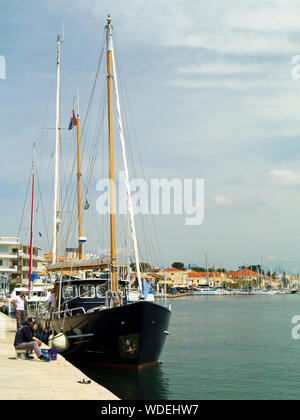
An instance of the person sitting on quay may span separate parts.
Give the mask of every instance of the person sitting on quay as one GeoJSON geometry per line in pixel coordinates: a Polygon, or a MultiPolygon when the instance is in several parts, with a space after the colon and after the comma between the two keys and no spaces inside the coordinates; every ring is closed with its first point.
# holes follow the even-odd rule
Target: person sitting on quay
{"type": "Polygon", "coordinates": [[[16,296],[13,300],[12,298],[11,302],[15,307],[16,316],[17,328],[18,329],[23,325],[25,321],[25,317],[24,304],[27,303],[26,296],[25,298],[25,293],[22,291],[19,296],[16,296]]]}
{"type": "Polygon", "coordinates": [[[26,321],[22,327],[18,329],[16,333],[14,342],[14,346],[16,350],[26,350],[26,359],[31,360],[35,358],[30,354],[34,351],[39,359],[42,361],[50,361],[50,359],[44,356],[39,348],[42,344],[42,342],[34,336],[34,332],[33,328],[37,321],[31,317],[26,320],[26,321]]]}

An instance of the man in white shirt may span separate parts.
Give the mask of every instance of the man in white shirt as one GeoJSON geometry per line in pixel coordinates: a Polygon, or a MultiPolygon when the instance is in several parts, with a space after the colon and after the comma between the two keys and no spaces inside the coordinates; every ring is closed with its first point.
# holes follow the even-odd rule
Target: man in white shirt
{"type": "Polygon", "coordinates": [[[25,315],[24,304],[27,303],[24,292],[21,292],[19,296],[18,294],[11,302],[15,307],[16,317],[17,325],[17,329],[18,329],[24,324],[25,320],[25,315]]]}
{"type": "Polygon", "coordinates": [[[55,305],[55,291],[53,288],[51,291],[51,294],[48,301],[48,310],[52,313],[54,311],[55,305]]]}

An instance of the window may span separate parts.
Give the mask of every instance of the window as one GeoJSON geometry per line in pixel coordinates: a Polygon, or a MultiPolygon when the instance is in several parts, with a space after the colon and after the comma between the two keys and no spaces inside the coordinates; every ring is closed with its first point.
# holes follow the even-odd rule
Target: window
{"type": "Polygon", "coordinates": [[[76,298],[77,296],[77,287],[75,286],[64,286],[63,289],[63,297],[66,299],[76,298]]]}
{"type": "Polygon", "coordinates": [[[82,298],[95,298],[95,289],[94,285],[80,285],[79,288],[79,297],[82,298]]]}
{"type": "Polygon", "coordinates": [[[9,247],[5,246],[0,246],[0,253],[9,253],[9,247]]]}
{"type": "Polygon", "coordinates": [[[107,290],[107,287],[103,285],[97,285],[96,288],[97,297],[100,298],[105,298],[107,290]]]}

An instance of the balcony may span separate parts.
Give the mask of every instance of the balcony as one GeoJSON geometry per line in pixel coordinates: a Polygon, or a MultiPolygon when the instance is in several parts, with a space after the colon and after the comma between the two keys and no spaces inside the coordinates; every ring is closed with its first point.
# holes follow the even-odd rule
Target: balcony
{"type": "Polygon", "coordinates": [[[16,273],[18,271],[18,267],[16,266],[0,266],[0,273],[16,273]]]}
{"type": "Polygon", "coordinates": [[[0,245],[19,245],[19,238],[13,237],[0,237],[0,245]]]}
{"type": "Polygon", "coordinates": [[[18,257],[18,255],[6,253],[1,253],[0,251],[0,259],[17,259],[18,257]]]}

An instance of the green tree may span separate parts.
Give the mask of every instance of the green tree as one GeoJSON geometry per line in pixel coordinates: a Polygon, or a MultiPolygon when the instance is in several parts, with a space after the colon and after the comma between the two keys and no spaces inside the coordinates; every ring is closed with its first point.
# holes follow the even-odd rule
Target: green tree
{"type": "Polygon", "coordinates": [[[206,272],[206,269],[203,267],[192,267],[192,270],[196,272],[206,272]]]}
{"type": "Polygon", "coordinates": [[[174,262],[172,265],[172,267],[177,269],[182,270],[184,269],[184,263],[180,262],[174,262]]]}
{"type": "MultiPolygon", "coordinates": [[[[142,262],[138,265],[140,266],[140,271],[142,272],[146,272],[151,270],[151,265],[148,263],[142,262]]],[[[130,266],[132,271],[135,272],[136,272],[136,265],[135,263],[131,263],[130,266]]]]}

